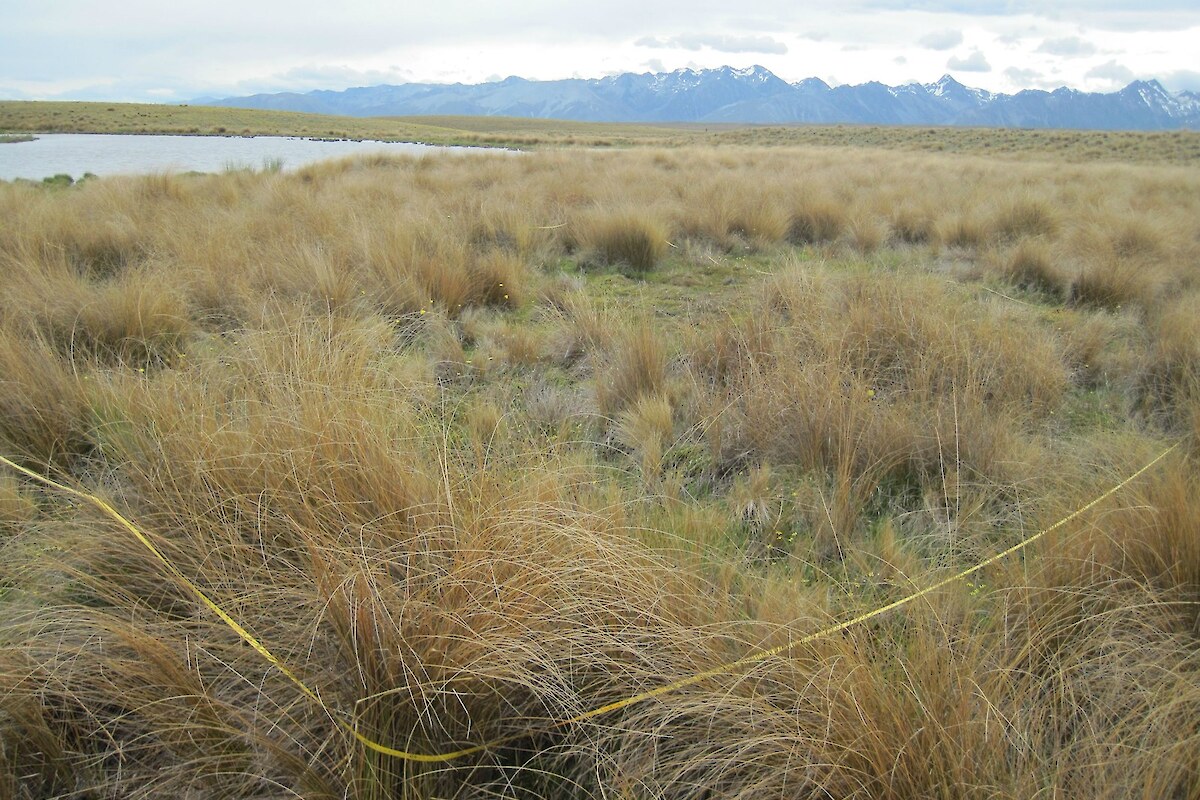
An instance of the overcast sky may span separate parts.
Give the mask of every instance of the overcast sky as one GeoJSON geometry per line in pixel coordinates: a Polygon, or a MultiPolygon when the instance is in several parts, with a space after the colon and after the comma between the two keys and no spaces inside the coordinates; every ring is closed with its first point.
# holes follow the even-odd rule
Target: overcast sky
{"type": "Polygon", "coordinates": [[[833,84],[878,80],[886,83],[931,82],[948,72],[967,85],[1005,92],[1062,86],[1109,92],[1136,78],[1158,77],[1169,90],[1200,89],[1200,2],[1194,0],[1003,2],[864,0],[820,4],[781,0],[614,0],[593,4],[522,0],[506,3],[442,0],[417,4],[402,1],[191,0],[0,0],[0,99],[86,99],[182,102],[199,97],[409,82],[480,82],[515,75],[542,80],[700,67],[763,65],[790,82],[815,75],[833,84]]]}

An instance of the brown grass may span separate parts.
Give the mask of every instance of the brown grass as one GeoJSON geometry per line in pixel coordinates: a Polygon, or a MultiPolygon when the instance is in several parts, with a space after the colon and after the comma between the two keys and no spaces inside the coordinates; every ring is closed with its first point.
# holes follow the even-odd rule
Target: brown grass
{"type": "Polygon", "coordinates": [[[584,249],[595,253],[595,258],[603,265],[625,266],[636,272],[643,273],[653,269],[663,257],[667,249],[667,231],[662,225],[634,210],[612,212],[597,212],[584,217],[578,224],[578,241],[584,249]]]}
{"type": "Polygon", "coordinates": [[[81,384],[86,376],[79,375],[74,364],[66,361],[44,339],[33,337],[10,326],[0,327],[0,407],[0,443],[6,452],[37,468],[64,467],[86,455],[90,448],[86,435],[88,413],[85,389],[81,384]]]}
{"type": "Polygon", "coordinates": [[[622,410],[645,396],[661,393],[665,387],[667,360],[666,350],[661,339],[649,325],[632,326],[614,342],[607,359],[608,363],[597,384],[597,403],[602,413],[611,414],[622,410]]]}
{"type": "Polygon", "coordinates": [[[1194,131],[1132,132],[862,125],[622,124],[545,119],[438,115],[403,117],[354,117],[202,106],[98,102],[0,101],[0,131],[217,135],[272,135],[408,141],[475,146],[494,145],[526,148],[576,146],[585,148],[642,146],[655,147],[815,147],[834,151],[878,149],[938,156],[955,154],[1024,161],[1037,160],[1064,164],[1127,163],[1193,165],[1200,160],[1200,136],[1194,131]]]}
{"type": "Polygon", "coordinates": [[[1056,233],[1060,225],[1056,211],[1048,202],[1039,198],[1017,194],[999,202],[999,207],[994,213],[990,225],[995,237],[1014,240],[1024,236],[1048,236],[1056,233]]]}
{"type": "Polygon", "coordinates": [[[1055,256],[1043,240],[1036,238],[1022,238],[1002,262],[1001,271],[1005,279],[1021,287],[1056,295],[1064,295],[1068,282],[1061,268],[1057,265],[1055,256]]]}
{"type": "Polygon", "coordinates": [[[791,641],[945,578],[1083,506],[1200,422],[1195,262],[1200,191],[1194,172],[1177,168],[902,155],[867,150],[733,147],[347,161],[281,173],[103,179],[52,191],[18,184],[0,190],[0,452],[106,499],[136,522],[170,560],[368,736],[426,754],[513,735],[505,745],[442,765],[410,764],[367,751],[211,612],[146,549],[93,507],[0,472],[0,797],[892,797],[1191,797],[1197,794],[1200,563],[1195,442],[1032,549],[866,623],[576,725],[554,722],[791,641]]]}
{"type": "Polygon", "coordinates": [[[833,241],[838,237],[846,226],[845,209],[832,201],[806,197],[798,202],[792,216],[792,222],[789,228],[788,239],[796,244],[816,244],[833,241]]]}

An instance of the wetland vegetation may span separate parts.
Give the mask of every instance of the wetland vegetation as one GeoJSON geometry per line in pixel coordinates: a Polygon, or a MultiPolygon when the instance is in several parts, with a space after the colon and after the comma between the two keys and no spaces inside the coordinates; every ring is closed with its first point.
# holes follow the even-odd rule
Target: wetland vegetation
{"type": "MultiPolygon", "coordinates": [[[[412,763],[368,750],[216,616],[144,546],[96,508],[6,470],[0,473],[0,797],[531,797],[1190,798],[1200,793],[1200,447],[1200,178],[1193,161],[1147,138],[994,134],[1011,155],[981,155],[988,137],[935,154],[910,143],[803,143],[830,132],[701,131],[660,128],[625,149],[549,149],[516,158],[364,158],[279,170],[93,179],[71,186],[0,184],[0,452],[29,468],[108,499],[189,578],[368,738],[431,755],[500,739],[503,744],[443,763],[412,763]],[[1176,442],[1180,446],[1143,477],[1020,553],[866,623],[724,672],[717,667],[880,606],[967,568],[1080,508],[1176,442]],[[711,669],[691,685],[572,725],[556,722],[711,669]]],[[[482,142],[632,137],[562,122],[473,133],[482,142]]],[[[225,128],[255,130],[226,114],[225,128]]]]}

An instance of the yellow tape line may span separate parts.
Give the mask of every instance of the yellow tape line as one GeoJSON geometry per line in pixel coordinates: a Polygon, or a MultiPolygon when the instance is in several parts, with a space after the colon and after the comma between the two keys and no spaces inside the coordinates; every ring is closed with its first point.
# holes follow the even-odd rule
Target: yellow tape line
{"type": "MultiPolygon", "coordinates": [[[[553,723],[548,727],[557,728],[588,720],[680,689],[767,659],[844,630],[901,607],[971,575],[1023,549],[1044,536],[1076,519],[1144,474],[1181,444],[1177,441],[1144,466],[1093,500],[1044,529],[964,570],[895,601],[777,647],[754,652],[744,657],[553,723]]],[[[355,724],[346,721],[344,714],[330,709],[318,695],[268,649],[189,579],[131,522],[98,496],[72,488],[28,469],[0,455],[0,462],[39,482],[89,502],[115,520],[135,537],[180,581],[223,621],[266,660],[275,667],[362,745],[381,754],[414,762],[440,763],[479,753],[524,737],[528,733],[519,733],[456,751],[434,755],[408,752],[386,746],[360,733],[355,724]]]]}
{"type": "Polygon", "coordinates": [[[261,642],[242,626],[175,566],[136,526],[100,497],[65,485],[26,468],[1,455],[0,462],[41,483],[91,503],[117,522],[128,531],[156,557],[180,581],[214,613],[266,660],[296,685],[308,697],[322,708],[327,714],[356,739],[371,749],[390,756],[418,762],[442,762],[477,753],[493,745],[489,743],[445,754],[429,755],[406,752],[382,745],[361,734],[355,726],[345,720],[343,714],[336,713],[305,683],[261,642]]]}

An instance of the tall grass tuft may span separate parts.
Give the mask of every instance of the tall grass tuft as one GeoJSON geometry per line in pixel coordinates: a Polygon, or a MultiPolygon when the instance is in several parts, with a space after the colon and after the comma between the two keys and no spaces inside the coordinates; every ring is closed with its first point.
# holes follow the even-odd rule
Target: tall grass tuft
{"type": "Polygon", "coordinates": [[[602,264],[627,266],[636,272],[647,272],[655,268],[663,257],[667,248],[667,232],[661,224],[641,213],[630,210],[619,210],[614,212],[596,212],[582,218],[578,223],[580,229],[577,235],[583,247],[594,252],[602,264]]]}
{"type": "Polygon", "coordinates": [[[1007,240],[1017,240],[1023,237],[1036,236],[1050,236],[1056,234],[1061,224],[1057,213],[1051,205],[1041,198],[1024,194],[1015,194],[1000,201],[990,221],[990,228],[994,237],[1007,240]]]}
{"type": "Polygon", "coordinates": [[[1170,421],[1184,424],[1200,405],[1200,294],[1193,292],[1177,299],[1159,312],[1157,320],[1153,323],[1154,343],[1139,380],[1140,403],[1146,408],[1165,414],[1170,421]]]}
{"type": "Polygon", "coordinates": [[[1069,282],[1056,262],[1054,255],[1044,241],[1034,238],[1022,238],[1010,253],[1002,266],[1004,277],[1019,286],[1047,293],[1053,296],[1063,296],[1069,282]]]}
{"type": "Polygon", "coordinates": [[[667,353],[662,340],[647,323],[633,325],[621,332],[614,340],[606,357],[606,365],[597,377],[597,402],[602,413],[609,415],[617,413],[646,396],[661,394],[666,387],[667,371],[667,353]]]}
{"type": "Polygon", "coordinates": [[[82,374],[44,339],[29,335],[8,325],[0,325],[0,444],[6,453],[19,458],[33,468],[68,470],[89,453],[91,447],[87,434],[89,420],[86,365],[82,374]]]}
{"type": "Polygon", "coordinates": [[[846,209],[831,200],[809,196],[805,196],[796,203],[788,233],[788,240],[795,244],[820,244],[836,240],[847,226],[846,209]]]}

